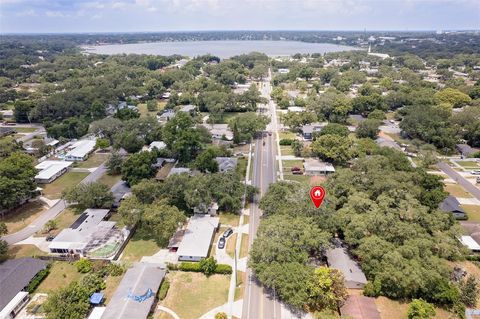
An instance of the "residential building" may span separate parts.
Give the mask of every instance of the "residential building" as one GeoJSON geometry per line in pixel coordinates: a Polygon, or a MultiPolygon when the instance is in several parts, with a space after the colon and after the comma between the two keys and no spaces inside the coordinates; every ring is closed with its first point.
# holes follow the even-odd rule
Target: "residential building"
{"type": "Polygon", "coordinates": [[[455,219],[462,220],[468,219],[468,217],[465,211],[461,206],[460,203],[457,198],[451,195],[450,195],[442,202],[441,202],[439,206],[442,211],[450,213],[454,216],[455,219]]]}
{"type": "Polygon", "coordinates": [[[87,159],[89,155],[93,152],[96,144],[96,140],[90,140],[84,139],[86,140],[80,140],[74,143],[69,147],[69,151],[64,155],[64,159],[67,161],[83,161],[87,159]]]}
{"type": "Polygon", "coordinates": [[[303,125],[301,129],[303,138],[306,140],[310,140],[313,138],[313,134],[317,132],[320,132],[321,130],[325,125],[324,123],[311,123],[313,124],[309,124],[303,125]]]}
{"type": "Polygon", "coordinates": [[[303,164],[304,168],[305,175],[314,176],[322,175],[326,175],[335,173],[335,169],[333,165],[329,163],[323,162],[319,160],[315,159],[307,159],[309,160],[305,160],[303,164]]]}
{"type": "Polygon", "coordinates": [[[283,74],[287,74],[289,73],[289,69],[287,68],[279,68],[278,71],[278,73],[283,74]]]}
{"type": "Polygon", "coordinates": [[[149,144],[148,151],[153,151],[154,147],[155,148],[158,150],[162,150],[166,148],[166,144],[162,141],[155,141],[149,144]]]}
{"type": "Polygon", "coordinates": [[[228,124],[204,124],[203,126],[207,128],[207,129],[210,133],[212,137],[212,139],[233,141],[233,132],[229,129],[228,124]]]}
{"type": "Polygon", "coordinates": [[[176,160],[172,158],[164,158],[160,157],[156,159],[156,163],[152,165],[158,169],[162,168],[166,163],[175,163],[176,160]]]}
{"type": "Polygon", "coordinates": [[[217,163],[219,172],[226,172],[233,171],[236,169],[238,161],[238,159],[234,157],[216,157],[215,160],[217,163]]]}
{"type": "Polygon", "coordinates": [[[475,239],[470,236],[462,236],[458,239],[461,243],[463,245],[473,252],[480,252],[480,246],[475,239]]]}
{"type": "Polygon", "coordinates": [[[165,266],[163,264],[147,263],[135,263],[132,268],[129,268],[126,272],[114,294],[108,303],[100,319],[146,319],[150,312],[155,301],[155,297],[160,286],[166,274],[165,266]]]}
{"type": "Polygon", "coordinates": [[[364,296],[360,295],[349,295],[343,304],[340,308],[340,313],[343,317],[355,319],[382,319],[376,305],[374,298],[364,296]]]}
{"type": "Polygon", "coordinates": [[[169,109],[166,109],[159,117],[157,114],[157,120],[161,123],[165,123],[172,119],[174,116],[175,118],[175,113],[173,110],[169,109]]]}
{"type": "Polygon", "coordinates": [[[287,108],[288,112],[303,112],[304,110],[304,108],[302,107],[295,106],[291,106],[287,108]]]}
{"type": "Polygon", "coordinates": [[[179,174],[191,174],[192,172],[193,171],[189,168],[181,167],[173,167],[168,174],[168,176],[179,174]]]}
{"type": "Polygon", "coordinates": [[[36,169],[40,171],[38,173],[35,177],[35,182],[43,184],[50,183],[68,171],[68,168],[74,163],[65,161],[46,160],[42,162],[35,166],[36,169]]]}
{"type": "Polygon", "coordinates": [[[27,257],[27,258],[10,259],[0,264],[0,319],[13,319],[27,303],[29,299],[28,292],[24,291],[36,274],[47,267],[47,262],[39,259],[27,257]]]}
{"type": "Polygon", "coordinates": [[[217,203],[217,202],[214,201],[208,205],[202,204],[194,208],[193,210],[195,214],[204,214],[212,216],[216,216],[219,207],[217,203]]]}
{"type": "Polygon", "coordinates": [[[116,228],[116,222],[112,221],[103,221],[109,213],[109,209],[86,209],[70,227],[63,230],[57,235],[49,245],[49,249],[51,253],[64,254],[74,254],[94,259],[107,259],[113,257],[128,236],[129,232],[126,228],[120,229],[116,228]]]}
{"type": "Polygon", "coordinates": [[[188,225],[177,251],[178,259],[180,261],[199,261],[203,258],[207,257],[216,231],[218,230],[219,222],[219,217],[212,217],[208,215],[200,214],[196,214],[191,217],[188,223],[188,225]]]}
{"type": "Polygon", "coordinates": [[[462,158],[469,157],[475,153],[479,151],[478,150],[473,148],[467,144],[457,144],[456,147],[457,151],[462,155],[462,158]]]}
{"type": "Polygon", "coordinates": [[[179,112],[184,112],[190,114],[191,116],[195,116],[197,108],[195,105],[183,105],[179,110],[179,112]]]}
{"type": "Polygon", "coordinates": [[[385,147],[392,148],[397,150],[402,151],[402,149],[395,141],[386,139],[387,138],[379,137],[375,140],[375,141],[377,145],[378,145],[381,147],[385,147]]]}
{"type": "Polygon", "coordinates": [[[366,278],[360,267],[356,261],[352,259],[347,250],[348,249],[337,244],[337,247],[327,250],[326,254],[327,260],[329,267],[339,270],[343,274],[346,288],[355,289],[362,289],[367,282],[366,278]]]}

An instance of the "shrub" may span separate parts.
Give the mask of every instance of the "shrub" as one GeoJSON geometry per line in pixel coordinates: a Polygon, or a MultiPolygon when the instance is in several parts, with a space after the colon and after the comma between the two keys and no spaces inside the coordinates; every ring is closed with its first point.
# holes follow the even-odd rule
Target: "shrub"
{"type": "Polygon", "coordinates": [[[48,264],[46,268],[38,272],[32,280],[31,280],[26,289],[28,293],[33,293],[38,286],[45,278],[49,273],[50,271],[50,264],[48,264]]]}
{"type": "Polygon", "coordinates": [[[291,145],[293,142],[293,140],[291,139],[281,139],[279,142],[280,145],[291,145]]]}
{"type": "Polygon", "coordinates": [[[119,276],[123,274],[125,270],[124,266],[119,264],[112,263],[107,266],[107,273],[112,276],[119,276]]]}
{"type": "Polygon", "coordinates": [[[208,257],[210,258],[206,258],[202,259],[199,263],[199,266],[202,272],[208,277],[215,273],[217,266],[217,261],[212,257],[208,257]]]}
{"type": "Polygon", "coordinates": [[[171,263],[167,263],[167,269],[170,270],[179,270],[179,266],[176,264],[171,263]]]}
{"type": "Polygon", "coordinates": [[[162,283],[159,290],[158,295],[158,299],[160,300],[164,300],[168,292],[170,285],[170,283],[168,279],[166,278],[162,283]]]}
{"type": "Polygon", "coordinates": [[[218,264],[215,270],[215,273],[218,274],[231,274],[232,272],[232,267],[230,265],[222,264],[218,264]]]}
{"type": "Polygon", "coordinates": [[[89,273],[93,268],[93,264],[90,260],[83,258],[74,263],[76,267],[78,272],[83,273],[89,273]]]}
{"type": "Polygon", "coordinates": [[[191,272],[201,272],[200,266],[198,263],[190,262],[183,262],[179,265],[178,269],[182,271],[191,272]]]}
{"type": "MultiPolygon", "coordinates": [[[[169,264],[168,267],[169,270],[177,270],[189,272],[204,272],[201,268],[200,263],[190,262],[183,262],[178,265],[169,264]]],[[[231,274],[232,272],[232,267],[228,265],[224,264],[216,264],[216,267],[213,273],[218,274],[231,274]]]]}
{"type": "Polygon", "coordinates": [[[215,319],[227,319],[227,314],[223,312],[220,312],[215,315],[215,319]]]}

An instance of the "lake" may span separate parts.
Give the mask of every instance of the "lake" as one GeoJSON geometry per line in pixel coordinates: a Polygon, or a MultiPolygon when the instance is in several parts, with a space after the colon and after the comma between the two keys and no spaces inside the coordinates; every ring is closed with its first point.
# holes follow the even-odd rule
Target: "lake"
{"type": "Polygon", "coordinates": [[[273,41],[269,40],[261,41],[227,41],[195,41],[161,42],[138,43],[126,44],[114,44],[82,47],[85,51],[93,53],[110,55],[115,54],[138,54],[161,55],[168,55],[177,54],[192,57],[209,53],[222,58],[228,58],[237,55],[254,51],[261,52],[271,56],[289,56],[298,53],[323,53],[354,50],[359,49],[354,47],[323,43],[310,43],[295,41],[273,41]]]}

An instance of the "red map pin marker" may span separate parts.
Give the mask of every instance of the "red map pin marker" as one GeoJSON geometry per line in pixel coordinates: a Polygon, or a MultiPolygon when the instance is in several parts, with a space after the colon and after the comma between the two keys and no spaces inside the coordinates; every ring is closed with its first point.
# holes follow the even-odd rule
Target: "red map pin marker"
{"type": "Polygon", "coordinates": [[[323,201],[325,196],[326,192],[324,188],[320,186],[313,186],[310,192],[310,196],[316,208],[319,208],[323,201]]]}

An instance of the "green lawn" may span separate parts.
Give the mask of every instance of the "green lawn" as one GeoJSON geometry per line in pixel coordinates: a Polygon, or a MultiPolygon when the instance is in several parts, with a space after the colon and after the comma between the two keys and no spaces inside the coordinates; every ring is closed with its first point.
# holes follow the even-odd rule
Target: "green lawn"
{"type": "Polygon", "coordinates": [[[79,168],[92,168],[100,166],[101,164],[107,160],[110,155],[111,154],[105,153],[95,153],[90,155],[86,161],[81,162],[77,162],[75,166],[79,168]]]}
{"type": "Polygon", "coordinates": [[[139,111],[141,117],[146,117],[149,115],[155,117],[158,112],[163,110],[165,108],[166,102],[162,102],[157,102],[157,110],[155,111],[148,111],[146,104],[147,103],[141,103],[137,105],[137,107],[139,111]]]}
{"type": "Polygon", "coordinates": [[[6,224],[9,234],[14,233],[20,230],[28,225],[36,218],[42,213],[46,210],[42,203],[38,201],[33,201],[25,204],[15,209],[7,214],[4,218],[0,218],[0,222],[4,222],[6,224]]]}
{"type": "Polygon", "coordinates": [[[21,133],[31,133],[37,130],[37,128],[29,127],[16,127],[14,128],[16,132],[21,133]]]}
{"type": "Polygon", "coordinates": [[[295,167],[295,166],[303,169],[303,161],[301,160],[282,160],[282,166],[285,167],[290,168],[295,167]]]}
{"type": "Polygon", "coordinates": [[[468,216],[468,221],[480,222],[480,206],[478,205],[462,205],[463,210],[464,209],[468,216]]]}
{"type": "Polygon", "coordinates": [[[248,254],[248,245],[249,235],[247,234],[242,234],[242,240],[241,244],[240,253],[239,254],[240,258],[246,257],[248,254]]]}
{"type": "MultiPolygon", "coordinates": [[[[50,235],[55,236],[60,233],[63,229],[70,227],[80,215],[80,213],[74,211],[74,209],[69,207],[65,209],[62,213],[59,214],[55,220],[57,223],[57,228],[49,232],[50,235]]],[[[42,231],[41,230],[39,236],[45,236],[46,234],[42,231]]]]}
{"type": "Polygon", "coordinates": [[[106,174],[102,175],[98,181],[98,182],[107,186],[110,188],[114,185],[119,181],[121,180],[121,175],[109,175],[108,173],[104,173],[106,174]]]}
{"type": "Polygon", "coordinates": [[[294,155],[294,154],[293,150],[291,146],[280,146],[281,155],[283,156],[288,155],[294,155]]]}
{"type": "Polygon", "coordinates": [[[478,163],[475,161],[456,161],[456,163],[464,168],[478,169],[479,167],[478,163]]]}
{"type": "Polygon", "coordinates": [[[43,188],[43,192],[42,192],[44,196],[50,199],[56,199],[60,198],[63,190],[69,187],[74,186],[80,183],[89,173],[85,172],[73,172],[71,171],[66,173],[60,177],[50,184],[46,184],[43,188]]]}
{"type": "Polygon", "coordinates": [[[302,183],[309,184],[310,182],[310,176],[304,175],[284,175],[284,179],[287,180],[294,181],[302,183]]]}
{"type": "Polygon", "coordinates": [[[239,157],[236,169],[236,172],[241,176],[242,180],[243,180],[246,174],[247,167],[248,163],[248,158],[246,157],[239,157]]]}
{"type": "Polygon", "coordinates": [[[136,232],[133,236],[122,252],[121,260],[124,262],[133,262],[140,261],[143,256],[150,256],[158,252],[161,249],[153,239],[147,239],[141,238],[136,232]]]}
{"type": "Polygon", "coordinates": [[[449,185],[445,185],[445,191],[456,197],[470,198],[473,196],[468,192],[461,186],[457,184],[447,184],[449,185]]]}
{"type": "Polygon", "coordinates": [[[235,246],[236,248],[237,233],[233,234],[227,239],[226,246],[226,252],[230,257],[234,258],[235,246]]]}
{"type": "MultiPolygon", "coordinates": [[[[230,276],[222,275],[213,275],[207,278],[206,276],[200,273],[174,271],[167,274],[170,284],[167,296],[160,304],[171,309],[182,319],[197,319],[210,310],[226,303],[228,299],[228,295],[230,276]]],[[[170,319],[171,317],[167,314],[157,311],[154,315],[154,319],[170,319]]]]}
{"type": "Polygon", "coordinates": [[[46,293],[57,290],[64,287],[68,286],[71,282],[76,281],[83,277],[83,274],[79,273],[73,263],[66,262],[60,261],[56,261],[52,264],[49,275],[43,280],[36,290],[37,293],[46,293]]]}
{"type": "Polygon", "coordinates": [[[238,226],[240,216],[237,214],[223,212],[219,214],[220,220],[220,224],[223,225],[238,226]]]}
{"type": "Polygon", "coordinates": [[[279,132],[279,138],[280,140],[285,139],[294,139],[296,138],[296,134],[292,132],[286,131],[281,131],[283,132],[279,132]]]}

